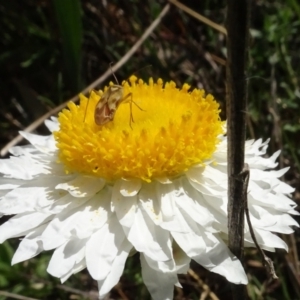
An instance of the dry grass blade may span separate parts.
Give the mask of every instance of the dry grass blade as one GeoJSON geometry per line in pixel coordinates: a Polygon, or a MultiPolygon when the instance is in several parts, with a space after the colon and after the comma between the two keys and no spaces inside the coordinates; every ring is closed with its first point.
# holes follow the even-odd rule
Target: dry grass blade
{"type": "Polygon", "coordinates": [[[0,296],[4,296],[9,298],[10,299],[28,300],[39,300],[36,298],[27,297],[12,293],[4,291],[0,291],[0,296]]]}
{"type": "Polygon", "coordinates": [[[198,13],[188,7],[176,0],[169,0],[169,2],[176,6],[187,13],[195,18],[201,22],[202,22],[207,25],[224,34],[227,35],[227,31],[226,31],[225,27],[222,26],[212,21],[198,13]]]}
{"type": "Polygon", "coordinates": [[[297,242],[295,236],[295,234],[292,235],[287,237],[288,236],[281,235],[281,236],[289,246],[289,251],[285,256],[287,268],[289,273],[289,277],[291,278],[291,284],[292,284],[295,291],[297,291],[297,294],[300,295],[300,264],[297,247],[297,242]]]}
{"type": "Polygon", "coordinates": [[[78,289],[73,288],[65,285],[56,285],[56,288],[67,292],[73,294],[73,299],[78,299],[74,297],[76,297],[80,296],[87,300],[95,300],[99,299],[99,295],[98,291],[93,291],[85,292],[78,289]]]}
{"type": "MultiPolygon", "coordinates": [[[[104,81],[107,77],[111,75],[111,72],[116,72],[120,68],[128,61],[144,42],[160,23],[163,17],[166,15],[170,8],[170,4],[167,4],[158,16],[151,24],[144,33],[139,39],[131,48],[112,68],[110,66],[104,74],[80,92],[83,94],[87,94],[90,90],[94,89],[104,81]]],[[[75,102],[79,100],[78,94],[70,99],[48,112],[24,129],[24,132],[30,132],[34,130],[44,122],[48,118],[56,114],[60,111],[71,101],[75,102]]],[[[24,139],[20,134],[18,136],[6,145],[5,145],[1,151],[1,156],[5,156],[10,148],[14,146],[24,139]]]]}
{"type": "Polygon", "coordinates": [[[216,300],[220,300],[219,299],[211,290],[209,286],[205,284],[195,272],[191,269],[189,269],[188,273],[198,284],[203,290],[204,292],[203,297],[201,296],[200,300],[205,299],[207,299],[208,296],[208,299],[216,300]]]}

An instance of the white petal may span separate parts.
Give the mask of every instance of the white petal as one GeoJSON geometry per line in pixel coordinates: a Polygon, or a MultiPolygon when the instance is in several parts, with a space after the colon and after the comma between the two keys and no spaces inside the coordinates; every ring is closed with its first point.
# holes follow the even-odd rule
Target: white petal
{"type": "Polygon", "coordinates": [[[190,266],[191,259],[187,256],[185,252],[174,242],[173,245],[173,254],[174,260],[176,264],[176,270],[177,274],[185,274],[189,270],[190,266]]]}
{"type": "Polygon", "coordinates": [[[56,216],[49,224],[42,236],[44,248],[47,250],[53,249],[63,244],[73,235],[81,239],[91,236],[91,234],[106,224],[107,221],[110,214],[109,210],[110,198],[110,190],[105,188],[100,191],[94,198],[87,202],[84,201],[82,206],[69,211],[67,210],[56,216]]]}
{"type": "Polygon", "coordinates": [[[10,159],[4,159],[0,160],[0,173],[4,174],[6,178],[12,178],[26,180],[30,180],[34,178],[37,174],[46,174],[50,172],[46,170],[43,165],[32,160],[32,159],[31,155],[27,154],[25,158],[24,156],[18,157],[10,157],[10,159]]]}
{"type": "Polygon", "coordinates": [[[227,174],[210,165],[208,165],[204,167],[193,167],[188,170],[186,174],[189,179],[197,183],[204,185],[204,184],[208,187],[212,188],[216,188],[218,190],[222,191],[227,188],[227,174]]]}
{"type": "Polygon", "coordinates": [[[190,185],[186,178],[182,178],[181,181],[182,186],[180,190],[181,190],[180,196],[176,197],[175,200],[178,207],[182,210],[186,212],[194,221],[198,223],[202,226],[208,229],[211,225],[214,220],[213,216],[207,208],[207,206],[202,205],[196,200],[203,200],[203,196],[196,190],[190,185]]]}
{"type": "Polygon", "coordinates": [[[159,177],[155,178],[155,180],[162,184],[170,184],[174,181],[171,180],[167,177],[159,177]]]}
{"type": "Polygon", "coordinates": [[[204,177],[208,178],[212,181],[211,186],[215,186],[218,185],[225,189],[227,188],[227,175],[220,171],[216,168],[210,165],[207,165],[204,170],[202,174],[204,177]]]}
{"type": "Polygon", "coordinates": [[[120,193],[125,197],[136,196],[139,191],[141,187],[142,183],[140,179],[132,179],[130,180],[120,180],[120,193]]]}
{"type": "Polygon", "coordinates": [[[122,245],[125,238],[123,231],[115,216],[109,219],[109,223],[105,224],[102,228],[93,234],[87,243],[86,248],[86,261],[88,270],[92,277],[96,280],[103,280],[110,273],[112,264],[121,248],[122,245]]]}
{"type": "Polygon", "coordinates": [[[168,261],[160,261],[152,260],[151,258],[144,254],[140,255],[143,256],[147,263],[149,267],[156,271],[165,273],[172,272],[176,271],[176,267],[175,262],[171,253],[170,258],[168,261]]]}
{"type": "Polygon", "coordinates": [[[99,293],[100,299],[103,299],[107,294],[119,281],[124,269],[127,258],[132,247],[132,245],[126,240],[124,240],[122,246],[119,248],[121,249],[116,257],[112,263],[110,272],[106,278],[102,281],[98,281],[99,293]]]}
{"type": "Polygon", "coordinates": [[[34,232],[30,233],[23,238],[20,243],[18,248],[15,253],[12,260],[12,265],[29,259],[36,256],[37,255],[42,251],[44,250],[42,246],[42,242],[40,240],[40,236],[43,230],[44,230],[46,226],[45,224],[35,228],[34,232]]]}
{"type": "Polygon", "coordinates": [[[50,212],[54,214],[58,214],[66,210],[68,210],[69,211],[81,206],[91,199],[91,197],[84,197],[80,198],[76,197],[76,198],[72,196],[68,193],[65,191],[57,190],[54,192],[58,192],[61,197],[50,205],[43,208],[43,212],[50,212]]]}
{"type": "Polygon", "coordinates": [[[251,181],[249,185],[248,194],[248,200],[250,204],[263,206],[264,207],[269,207],[282,212],[289,212],[294,206],[295,208],[295,202],[290,199],[286,196],[282,194],[278,193],[279,194],[273,194],[272,189],[264,189],[252,181],[251,181]]]}
{"type": "Polygon", "coordinates": [[[229,281],[236,284],[247,284],[248,280],[244,270],[239,260],[234,256],[230,252],[225,244],[220,240],[219,240],[212,249],[207,249],[206,253],[202,253],[198,255],[191,257],[198,263],[212,272],[217,273],[225,277],[229,281]]]}
{"type": "Polygon", "coordinates": [[[92,196],[94,195],[104,187],[105,181],[102,179],[96,177],[92,177],[88,176],[78,175],[76,178],[68,182],[59,184],[56,187],[56,189],[62,189],[68,191],[72,196],[77,197],[87,197],[92,196]]]}
{"type": "MultiPolygon", "coordinates": [[[[260,246],[265,249],[270,251],[274,251],[274,248],[284,249],[287,251],[288,251],[288,247],[286,243],[276,235],[266,230],[258,229],[259,228],[254,228],[256,238],[260,246]]],[[[250,240],[252,241],[252,237],[250,240]]]]}
{"type": "Polygon", "coordinates": [[[165,261],[170,259],[170,239],[169,232],[164,230],[158,226],[154,224],[152,220],[145,214],[139,208],[136,212],[134,222],[131,228],[127,237],[137,251],[145,253],[148,256],[157,261],[165,261]]]}
{"type": "Polygon", "coordinates": [[[75,263],[72,269],[71,269],[64,275],[60,277],[61,284],[62,283],[64,283],[68,278],[74,274],[75,274],[81,271],[86,268],[85,257],[83,257],[81,261],[75,263]]]}
{"type": "Polygon", "coordinates": [[[53,135],[47,136],[42,136],[33,134],[26,132],[21,131],[20,134],[21,135],[26,139],[37,149],[43,153],[49,153],[53,152],[57,150],[56,143],[53,135]]]}
{"type": "Polygon", "coordinates": [[[198,226],[194,221],[186,217],[186,215],[178,214],[178,221],[180,221],[182,228],[181,232],[173,231],[171,232],[176,242],[185,253],[190,257],[192,257],[201,253],[205,252],[206,248],[213,246],[213,242],[206,239],[206,235],[203,229],[198,226]]]}
{"type": "Polygon", "coordinates": [[[18,180],[14,179],[13,181],[9,178],[4,178],[0,176],[0,191],[4,193],[8,192],[8,191],[18,187],[23,184],[24,184],[24,181],[22,180],[18,180]]]}
{"type": "MultiPolygon", "coordinates": [[[[145,284],[151,295],[152,299],[157,300],[162,300],[162,299],[166,300],[173,299],[173,294],[174,286],[178,281],[176,271],[162,272],[159,265],[154,269],[149,266],[143,255],[140,256],[143,280],[145,284]]],[[[152,265],[157,264],[159,262],[153,261],[152,265]]],[[[149,262],[149,257],[148,260],[149,262]]]]}
{"type": "Polygon", "coordinates": [[[58,119],[55,117],[51,117],[51,120],[45,120],[45,122],[44,122],[46,126],[49,130],[51,132],[57,131],[59,130],[59,126],[58,119]]]}
{"type": "Polygon", "coordinates": [[[55,186],[57,183],[57,179],[52,179],[54,180],[48,178],[48,184],[43,182],[43,180],[35,180],[27,182],[22,187],[14,189],[5,195],[0,202],[0,211],[8,215],[40,210],[44,207],[53,203],[53,201],[59,198],[60,196],[59,192],[53,191],[55,186]],[[48,191],[51,190],[51,193],[48,191]],[[26,195],[26,197],[23,196],[26,195]]]}
{"type": "Polygon", "coordinates": [[[112,195],[112,205],[118,219],[123,228],[126,232],[127,234],[129,227],[130,229],[134,221],[135,214],[137,207],[137,197],[136,195],[131,197],[125,196],[124,196],[120,193],[119,184],[115,184],[112,195]]]}
{"type": "Polygon", "coordinates": [[[85,254],[85,248],[86,240],[73,239],[73,240],[67,242],[63,245],[57,248],[54,252],[48,265],[47,272],[53,276],[60,278],[64,276],[70,272],[73,268],[76,262],[81,261],[85,254]]]}
{"type": "MultiPolygon", "coordinates": [[[[190,230],[185,227],[185,221],[183,221],[179,215],[184,214],[184,211],[188,210],[185,204],[185,196],[180,181],[176,180],[173,184],[165,185],[157,184],[157,192],[161,209],[162,218],[163,222],[159,225],[163,228],[172,232],[187,232],[190,230]],[[181,210],[179,210],[180,206],[181,205],[185,207],[181,210]],[[180,202],[180,205],[177,204],[180,202]]],[[[207,218],[205,216],[204,225],[207,218]]],[[[190,217],[188,215],[188,220],[190,217]]],[[[198,217],[200,218],[200,214],[198,217]]]]}
{"type": "MultiPolygon", "coordinates": [[[[161,206],[160,207],[162,214],[164,228],[166,228],[172,226],[176,226],[176,213],[177,207],[175,202],[175,198],[177,198],[179,193],[180,192],[176,189],[174,184],[162,185],[164,184],[157,184],[157,192],[161,206]],[[167,225],[170,224],[169,226],[167,225]]],[[[177,229],[173,227],[175,231],[177,229]]]]}
{"type": "Polygon", "coordinates": [[[51,215],[37,212],[33,212],[31,213],[27,213],[19,214],[9,219],[7,222],[0,226],[0,243],[3,243],[6,239],[16,237],[22,236],[28,233],[33,230],[40,225],[44,223],[45,223],[51,219],[51,215]]]}
{"type": "Polygon", "coordinates": [[[251,215],[251,221],[252,225],[256,228],[264,229],[273,232],[277,232],[287,234],[294,232],[289,226],[298,226],[298,224],[292,217],[287,214],[278,213],[277,211],[269,208],[268,210],[262,207],[254,205],[256,206],[251,206],[249,210],[251,215]]]}
{"type": "Polygon", "coordinates": [[[266,172],[266,171],[255,169],[251,169],[250,174],[250,176],[251,180],[258,181],[265,180],[266,178],[266,173],[268,181],[273,178],[278,178],[282,176],[286,173],[289,168],[284,168],[284,169],[273,171],[275,170],[269,171],[266,172]]]}
{"type": "Polygon", "coordinates": [[[294,192],[295,190],[295,188],[293,188],[287,184],[283,182],[278,180],[278,184],[277,185],[274,189],[274,192],[278,193],[289,194],[294,192]]]}
{"type": "Polygon", "coordinates": [[[158,225],[162,223],[162,213],[160,209],[160,204],[158,200],[157,201],[156,185],[155,183],[151,184],[145,184],[144,182],[142,189],[140,190],[139,197],[140,201],[139,202],[140,208],[144,210],[153,221],[156,225],[158,225]]]}
{"type": "Polygon", "coordinates": [[[227,195],[227,190],[217,185],[210,179],[208,179],[203,176],[195,177],[194,174],[188,173],[186,174],[188,179],[191,185],[197,190],[201,193],[205,195],[222,197],[227,195]]]}

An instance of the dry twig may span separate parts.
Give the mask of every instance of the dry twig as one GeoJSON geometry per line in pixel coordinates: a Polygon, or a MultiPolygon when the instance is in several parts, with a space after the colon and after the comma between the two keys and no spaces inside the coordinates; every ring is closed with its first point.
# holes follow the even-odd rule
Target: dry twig
{"type": "MultiPolygon", "coordinates": [[[[167,4],[158,16],[151,24],[144,33],[139,39],[123,57],[113,66],[108,68],[105,73],[92,83],[83,90],[81,92],[82,94],[86,94],[93,89],[100,85],[106,78],[110,76],[112,72],[116,72],[120,68],[128,61],[144,42],[155,29],[161,22],[162,18],[166,15],[170,8],[170,4],[167,4]]],[[[71,101],[76,102],[79,98],[78,94],[70,99],[45,114],[24,129],[24,132],[31,132],[41,125],[44,121],[53,115],[57,114],[60,111],[71,101]]],[[[20,134],[18,136],[6,145],[5,145],[1,151],[1,156],[5,156],[10,148],[14,146],[24,139],[20,134]]]]}
{"type": "Polygon", "coordinates": [[[261,258],[270,278],[273,279],[278,279],[277,275],[276,274],[272,260],[267,256],[266,256],[264,252],[258,243],[255,234],[251,221],[250,216],[248,205],[247,193],[250,175],[250,172],[249,167],[247,163],[245,163],[244,168],[241,174],[240,175],[241,179],[243,182],[244,186],[242,198],[245,202],[244,204],[245,206],[245,212],[247,221],[249,228],[250,233],[253,241],[260,254],[261,258]]]}
{"type": "Polygon", "coordinates": [[[187,13],[195,18],[201,22],[202,22],[207,25],[224,34],[227,35],[227,33],[226,29],[222,26],[214,22],[198,13],[188,7],[176,0],[167,0],[171,3],[187,13]]]}
{"type": "MultiPolygon", "coordinates": [[[[244,168],[245,136],[246,138],[246,118],[247,96],[247,90],[246,71],[249,35],[250,11],[250,1],[227,0],[227,51],[228,55],[227,60],[226,75],[227,99],[227,124],[228,146],[227,152],[228,170],[228,242],[230,250],[243,262],[244,248],[244,222],[245,200],[242,198],[245,197],[245,182],[238,179],[244,168]]],[[[233,300],[247,299],[247,291],[245,286],[232,284],[233,300]]]]}

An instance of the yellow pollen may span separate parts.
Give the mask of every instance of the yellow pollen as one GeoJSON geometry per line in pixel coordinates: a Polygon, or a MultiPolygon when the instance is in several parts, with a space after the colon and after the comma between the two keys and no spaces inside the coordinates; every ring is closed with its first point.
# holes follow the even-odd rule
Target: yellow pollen
{"type": "Polygon", "coordinates": [[[94,118],[95,108],[101,96],[107,91],[108,87],[96,93],[93,90],[88,98],[80,94],[80,104],[68,103],[68,109],[63,110],[59,115],[60,130],[54,133],[59,151],[59,159],[64,165],[67,172],[75,172],[100,177],[110,181],[122,178],[128,179],[139,178],[148,182],[156,178],[171,178],[183,174],[193,165],[202,164],[211,157],[216,148],[218,137],[222,132],[222,123],[219,117],[219,106],[211,94],[205,95],[204,90],[195,89],[189,93],[190,86],[185,83],[181,89],[176,88],[175,82],[169,82],[164,85],[160,78],[155,84],[151,78],[148,84],[133,76],[128,81],[123,82],[123,97],[131,93],[132,95],[117,107],[113,120],[103,125],[96,125],[94,118]],[[130,103],[132,99],[141,109],[131,102],[134,122],[130,123],[130,103]]]}

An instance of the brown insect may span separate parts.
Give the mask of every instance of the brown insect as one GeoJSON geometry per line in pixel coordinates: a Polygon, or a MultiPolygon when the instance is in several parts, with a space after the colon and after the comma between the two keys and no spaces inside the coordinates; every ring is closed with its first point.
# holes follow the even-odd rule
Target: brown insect
{"type": "Polygon", "coordinates": [[[132,92],[124,96],[124,87],[118,84],[110,85],[107,90],[101,97],[96,106],[94,114],[94,120],[97,125],[103,125],[113,120],[116,112],[118,108],[121,103],[130,103],[130,117],[129,122],[131,129],[132,127],[131,123],[134,122],[132,111],[132,103],[136,105],[140,110],[143,110],[137,103],[133,101],[132,96],[132,92]]]}
{"type": "MultiPolygon", "coordinates": [[[[106,91],[101,97],[96,105],[94,113],[94,120],[96,124],[100,126],[105,124],[113,120],[116,112],[118,108],[121,103],[130,103],[130,115],[129,124],[132,129],[132,122],[134,122],[132,111],[132,103],[136,105],[140,110],[143,110],[137,103],[133,101],[132,96],[132,92],[124,96],[124,88],[119,83],[114,73],[112,72],[113,75],[117,84],[114,84],[108,87],[106,91]]],[[[93,90],[98,96],[100,92],[93,90]]],[[[87,111],[87,106],[86,108],[85,116],[87,111]]]]}

